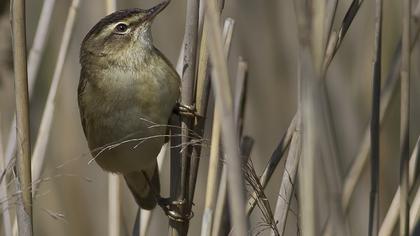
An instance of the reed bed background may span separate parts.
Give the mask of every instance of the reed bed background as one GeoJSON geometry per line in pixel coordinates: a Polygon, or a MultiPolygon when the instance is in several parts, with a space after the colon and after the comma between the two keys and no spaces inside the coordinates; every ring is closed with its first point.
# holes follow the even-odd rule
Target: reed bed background
{"type": "Polygon", "coordinates": [[[79,119],[76,94],[80,67],[78,58],[81,41],[89,29],[103,16],[118,9],[137,7],[148,8],[159,2],[148,0],[71,0],[63,1],[47,0],[15,1],[9,13],[9,1],[2,0],[0,7],[0,235],[57,235],[168,235],[221,235],[407,235],[419,233],[420,207],[419,168],[420,100],[419,64],[420,0],[391,1],[335,0],[290,1],[214,0],[172,0],[167,9],[157,17],[152,28],[155,45],[165,54],[176,67],[183,81],[181,102],[195,106],[200,117],[172,118],[172,149],[166,145],[158,159],[160,164],[162,195],[185,201],[175,212],[187,218],[182,222],[171,219],[158,207],[152,212],[142,211],[136,221],[137,207],[121,178],[104,172],[91,160],[79,119]],[[30,99],[28,121],[25,104],[30,99]],[[13,39],[9,21],[13,15],[13,39]],[[26,26],[19,21],[19,17],[26,17],[26,26]],[[26,16],[20,6],[26,1],[26,16]],[[32,169],[28,163],[32,155],[32,169]]]}

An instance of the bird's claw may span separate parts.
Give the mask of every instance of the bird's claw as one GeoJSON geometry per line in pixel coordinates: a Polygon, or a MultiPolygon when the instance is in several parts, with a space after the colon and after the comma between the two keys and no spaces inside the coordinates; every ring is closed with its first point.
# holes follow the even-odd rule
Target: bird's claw
{"type": "Polygon", "coordinates": [[[202,117],[197,111],[195,105],[189,105],[183,104],[178,102],[175,107],[174,112],[179,115],[182,116],[193,118],[198,117],[198,118],[202,117]]]}
{"type": "Polygon", "coordinates": [[[169,198],[165,198],[159,197],[157,201],[158,205],[162,208],[166,215],[171,219],[178,222],[188,222],[193,216],[193,212],[191,211],[187,214],[180,214],[180,208],[181,208],[186,204],[186,200],[176,200],[174,201],[169,198]]]}

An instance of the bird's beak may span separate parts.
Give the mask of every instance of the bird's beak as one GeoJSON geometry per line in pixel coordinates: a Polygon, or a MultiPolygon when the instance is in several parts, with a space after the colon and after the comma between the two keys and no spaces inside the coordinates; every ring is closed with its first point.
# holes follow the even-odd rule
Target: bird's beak
{"type": "Polygon", "coordinates": [[[150,21],[154,19],[154,17],[160,13],[160,12],[166,8],[170,1],[171,0],[167,0],[147,10],[145,18],[150,21]]]}

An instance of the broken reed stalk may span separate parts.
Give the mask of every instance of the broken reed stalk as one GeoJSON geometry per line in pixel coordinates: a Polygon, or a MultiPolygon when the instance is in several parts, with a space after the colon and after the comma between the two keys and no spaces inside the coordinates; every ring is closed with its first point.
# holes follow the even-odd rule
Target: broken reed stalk
{"type": "Polygon", "coordinates": [[[379,145],[380,137],[380,101],[381,79],[381,68],[382,64],[381,59],[382,55],[381,51],[382,39],[382,0],[375,0],[375,33],[374,50],[375,55],[373,67],[372,104],[372,109],[370,129],[371,149],[371,188],[369,204],[369,219],[368,236],[377,235],[379,227],[379,194],[378,187],[379,189],[380,153],[380,149],[379,145]]]}
{"type": "MultiPolygon", "coordinates": [[[[197,47],[198,37],[199,7],[199,1],[193,0],[188,0],[187,5],[186,22],[184,38],[184,51],[182,77],[181,98],[181,103],[186,106],[193,107],[195,102],[194,95],[195,90],[196,70],[197,47]]],[[[189,220],[188,218],[191,213],[191,209],[192,199],[189,199],[189,191],[194,191],[189,189],[190,161],[191,163],[192,148],[188,145],[181,153],[181,173],[179,187],[176,200],[184,202],[178,209],[180,216],[187,216],[182,222],[170,219],[169,222],[170,227],[169,230],[171,235],[187,235],[189,224],[189,220]]],[[[193,124],[194,120],[190,117],[183,117],[181,120],[181,139],[182,145],[187,145],[190,141],[190,130],[194,129],[193,124]]]]}
{"type": "MultiPolygon", "coordinates": [[[[292,197],[294,191],[296,175],[297,173],[301,151],[301,132],[294,130],[293,134],[287,159],[286,158],[285,170],[284,170],[281,184],[277,199],[275,211],[274,215],[274,219],[277,223],[277,227],[280,235],[284,235],[287,218],[292,197]]],[[[301,119],[298,116],[297,119],[301,119]]],[[[274,232],[271,234],[274,236],[274,232]]],[[[299,116],[299,113],[296,115],[299,116]]]]}
{"type": "MultiPolygon", "coordinates": [[[[116,236],[120,235],[120,225],[122,224],[121,219],[121,185],[120,176],[112,173],[108,173],[108,231],[108,236],[116,236]]],[[[110,14],[116,10],[116,0],[106,0],[105,5],[106,15],[110,14]]]]}
{"type": "Polygon", "coordinates": [[[330,34],[326,48],[325,58],[323,64],[323,71],[326,72],[333,58],[341,45],[342,42],[348,30],[359,10],[359,9],[363,2],[363,0],[353,0],[345,15],[340,28],[338,32],[334,32],[330,34]]]}
{"type": "Polygon", "coordinates": [[[409,147],[410,105],[410,42],[411,38],[410,31],[411,9],[411,0],[402,0],[402,7],[402,50],[401,73],[400,78],[401,96],[400,100],[401,104],[400,127],[400,150],[401,154],[400,175],[400,232],[401,236],[409,234],[409,180],[408,176],[409,166],[409,147]]]}
{"type": "Polygon", "coordinates": [[[248,235],[248,222],[245,213],[245,209],[244,182],[242,172],[242,163],[239,154],[237,131],[234,122],[234,116],[233,105],[226,59],[223,47],[222,32],[220,28],[220,17],[216,5],[216,1],[212,0],[208,0],[205,7],[206,17],[209,25],[208,44],[210,55],[210,60],[213,66],[212,73],[212,86],[215,96],[215,100],[221,116],[222,121],[222,141],[226,157],[226,161],[229,169],[228,174],[229,194],[231,218],[235,231],[235,235],[248,235]]]}
{"type": "MultiPolygon", "coordinates": [[[[55,105],[55,101],[59,84],[62,77],[62,73],[65,61],[67,54],[69,43],[71,38],[79,4],[81,0],[72,0],[72,2],[68,12],[68,14],[64,28],[63,37],[61,42],[56,65],[45,106],[42,117],[39,130],[37,136],[33,153],[32,165],[33,179],[35,180],[39,179],[42,172],[45,159],[45,154],[49,139],[51,127],[54,115],[55,105]]],[[[36,191],[37,185],[35,184],[39,181],[35,181],[32,187],[33,195],[36,191]]]]}
{"type": "MultiPolygon", "coordinates": [[[[379,231],[378,235],[383,236],[391,236],[397,223],[400,207],[400,186],[399,186],[392,200],[379,231]]],[[[417,140],[416,145],[411,155],[409,163],[409,188],[411,189],[415,183],[416,173],[416,167],[419,162],[419,154],[420,136],[417,140]]],[[[410,227],[412,226],[410,223],[410,227]]],[[[414,219],[409,219],[412,220],[414,219]]]]}
{"type": "Polygon", "coordinates": [[[18,226],[18,232],[20,236],[33,236],[32,212],[31,179],[30,131],[29,118],[29,99],[27,73],[26,43],[25,12],[25,0],[15,0],[11,2],[12,18],[13,61],[14,65],[15,86],[16,108],[16,130],[17,144],[16,167],[17,173],[16,188],[18,193],[18,202],[16,211],[18,226]]]}

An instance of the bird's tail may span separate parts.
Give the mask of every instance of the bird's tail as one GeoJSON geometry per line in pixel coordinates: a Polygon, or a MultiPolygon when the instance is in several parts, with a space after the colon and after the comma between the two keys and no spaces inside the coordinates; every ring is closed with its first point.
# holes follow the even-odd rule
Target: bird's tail
{"type": "Polygon", "coordinates": [[[148,210],[154,209],[157,203],[157,198],[160,194],[160,185],[158,167],[157,169],[157,164],[149,170],[145,170],[133,172],[124,175],[125,180],[137,203],[141,208],[148,210]]]}

